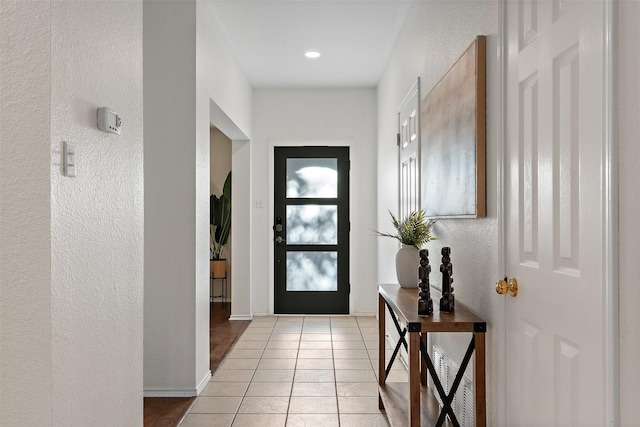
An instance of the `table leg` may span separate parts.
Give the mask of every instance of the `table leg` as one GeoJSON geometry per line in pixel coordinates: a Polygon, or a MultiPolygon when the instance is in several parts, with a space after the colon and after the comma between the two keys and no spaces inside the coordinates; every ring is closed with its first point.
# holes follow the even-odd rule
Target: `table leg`
{"type": "Polygon", "coordinates": [[[409,415],[409,426],[414,427],[420,427],[420,384],[421,380],[420,365],[420,333],[414,332],[409,333],[409,350],[408,348],[409,366],[408,370],[409,378],[409,415]]]}
{"type": "Polygon", "coordinates": [[[486,427],[486,387],[485,364],[485,333],[475,333],[475,356],[474,379],[474,393],[475,399],[474,406],[475,418],[477,427],[486,427]]]}
{"type": "MultiPolygon", "coordinates": [[[[386,303],[383,297],[379,293],[378,314],[379,345],[379,363],[378,372],[379,386],[384,386],[386,379],[385,354],[386,334],[386,316],[385,307],[386,303]]],[[[379,409],[383,410],[384,406],[379,395],[379,409]]]]}
{"type": "MultiPolygon", "coordinates": [[[[424,387],[428,385],[427,380],[428,382],[428,368],[425,363],[421,360],[421,383],[424,387]]],[[[421,338],[422,344],[424,349],[428,349],[427,335],[429,335],[427,333],[423,333],[421,334],[421,338]]]]}

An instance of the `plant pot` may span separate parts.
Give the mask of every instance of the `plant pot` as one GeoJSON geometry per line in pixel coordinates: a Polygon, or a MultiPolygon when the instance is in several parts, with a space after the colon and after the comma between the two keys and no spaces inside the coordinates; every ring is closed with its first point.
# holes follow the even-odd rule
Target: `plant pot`
{"type": "Polygon", "coordinates": [[[416,288],[418,283],[419,250],[410,245],[404,245],[396,252],[396,273],[399,285],[405,288],[416,288]]]}
{"type": "Polygon", "coordinates": [[[226,278],[227,272],[226,259],[220,259],[216,260],[210,260],[210,277],[214,279],[219,279],[226,278]]]}

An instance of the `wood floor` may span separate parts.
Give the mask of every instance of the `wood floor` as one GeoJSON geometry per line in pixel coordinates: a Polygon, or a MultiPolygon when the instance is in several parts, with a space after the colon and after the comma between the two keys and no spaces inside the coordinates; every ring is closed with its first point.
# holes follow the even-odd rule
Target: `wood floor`
{"type": "MultiPolygon", "coordinates": [[[[217,303],[211,303],[210,340],[210,367],[212,374],[217,369],[227,352],[249,325],[250,321],[229,321],[230,311],[230,304],[217,303]]],[[[144,398],[144,427],[176,427],[196,398],[190,398],[144,398]]]]}

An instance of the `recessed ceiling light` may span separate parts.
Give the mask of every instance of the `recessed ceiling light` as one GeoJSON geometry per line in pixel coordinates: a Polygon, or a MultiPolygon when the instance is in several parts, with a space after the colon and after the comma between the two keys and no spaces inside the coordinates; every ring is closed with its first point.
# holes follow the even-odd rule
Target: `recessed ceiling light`
{"type": "Polygon", "coordinates": [[[320,57],[321,56],[320,52],[314,51],[308,51],[306,52],[305,53],[305,57],[312,59],[315,59],[320,57]]]}

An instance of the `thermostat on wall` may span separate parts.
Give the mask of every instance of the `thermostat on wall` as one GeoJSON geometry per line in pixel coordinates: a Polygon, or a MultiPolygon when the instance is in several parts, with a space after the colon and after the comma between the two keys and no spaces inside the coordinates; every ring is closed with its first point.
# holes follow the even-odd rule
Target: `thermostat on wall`
{"type": "Polygon", "coordinates": [[[119,115],[108,107],[102,107],[97,109],[97,125],[100,130],[117,134],[121,134],[121,120],[119,115]]]}

